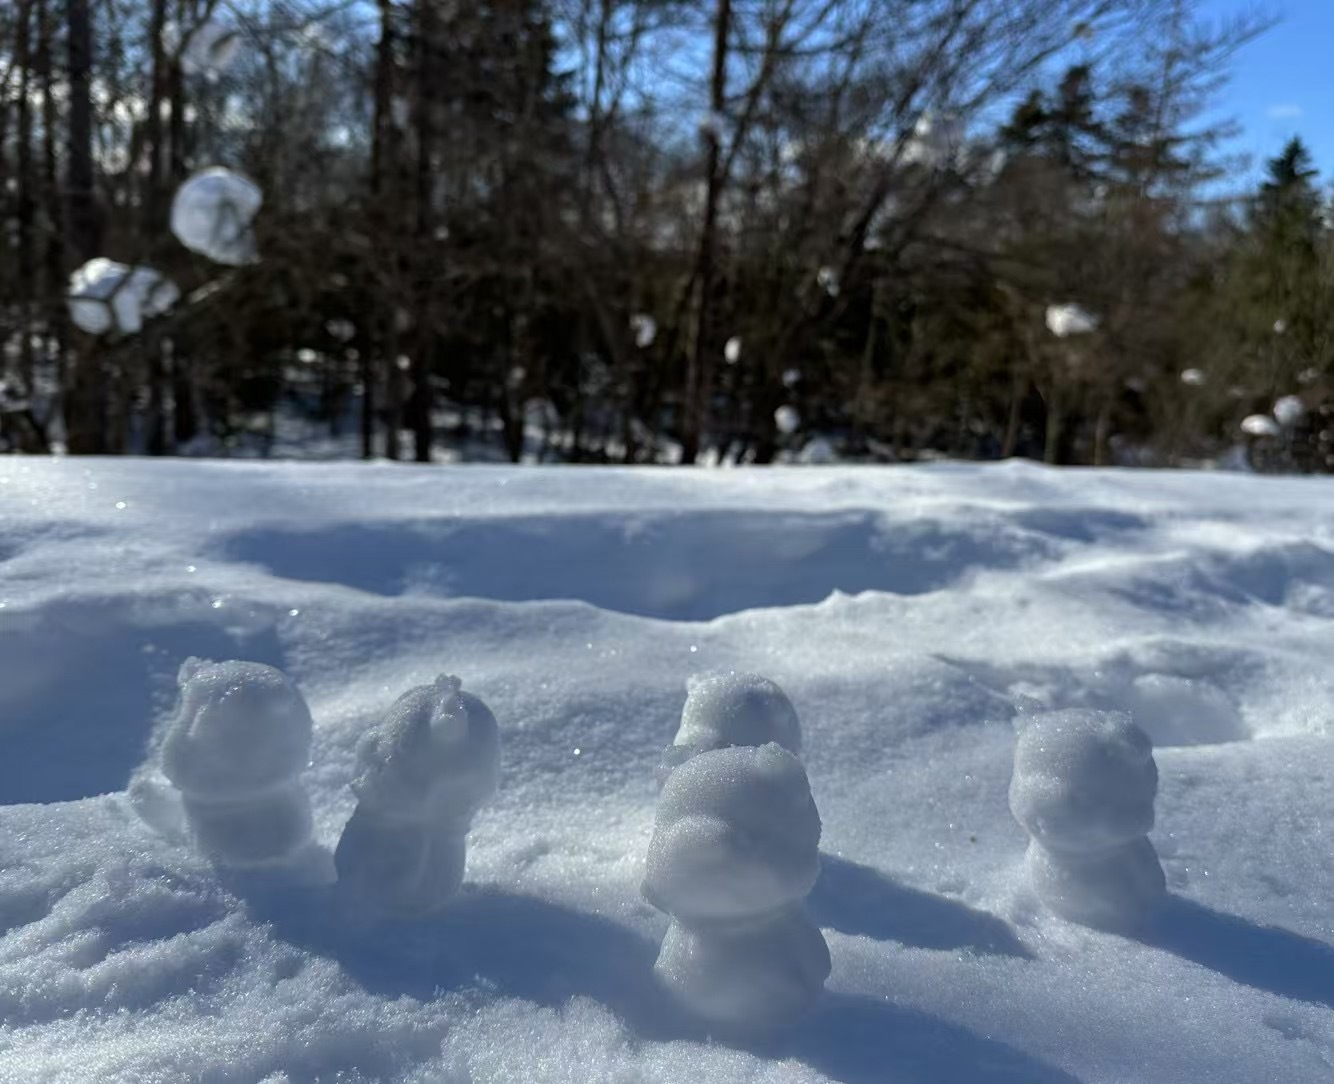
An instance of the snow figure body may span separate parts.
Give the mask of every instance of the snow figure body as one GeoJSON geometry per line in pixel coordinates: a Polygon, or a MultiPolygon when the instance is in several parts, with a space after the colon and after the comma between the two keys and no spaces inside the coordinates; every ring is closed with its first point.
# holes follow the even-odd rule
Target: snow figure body
{"type": "Polygon", "coordinates": [[[773,742],[756,747],[738,746],[702,752],[674,770],[660,793],[642,893],[650,903],[673,918],[654,968],[661,984],[682,1006],[721,1033],[755,1033],[791,1023],[817,998],[832,967],[824,938],[805,912],[804,901],[819,875],[820,821],[803,767],[793,755],[773,742]]]}
{"type": "Polygon", "coordinates": [[[400,697],[362,743],[359,753],[358,774],[352,785],[359,802],[339,841],[334,859],[340,882],[367,908],[392,916],[412,917],[438,910],[459,890],[464,874],[467,834],[476,811],[496,791],[500,744],[496,719],[482,701],[461,690],[459,678],[442,675],[429,685],[414,687],[400,697]]]}
{"type": "Polygon", "coordinates": [[[657,779],[660,787],[674,769],[700,752],[735,746],[758,746],[772,741],[796,756],[801,752],[802,738],[799,720],[792,703],[777,684],[757,674],[727,672],[692,675],[687,681],[688,695],[674,743],[665,750],[657,770],[657,779]]]}
{"type": "Polygon", "coordinates": [[[1073,922],[1105,929],[1127,929],[1139,924],[1165,895],[1165,877],[1147,834],[1154,824],[1154,802],[1158,777],[1149,736],[1122,713],[1072,709],[1032,716],[1021,723],[1009,796],[1012,814],[1031,835],[1026,861],[1033,887],[1052,911],[1073,922]]]}
{"type": "Polygon", "coordinates": [[[201,849],[220,865],[243,869],[286,865],[310,842],[312,824],[309,802],[299,777],[309,762],[312,722],[308,706],[290,679],[279,670],[263,664],[238,661],[215,663],[190,658],[182,665],[178,678],[181,700],[162,747],[161,770],[179,791],[188,827],[201,849]]]}

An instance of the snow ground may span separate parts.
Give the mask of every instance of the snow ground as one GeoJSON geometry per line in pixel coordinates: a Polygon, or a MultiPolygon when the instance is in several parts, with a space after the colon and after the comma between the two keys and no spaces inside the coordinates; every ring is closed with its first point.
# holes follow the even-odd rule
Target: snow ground
{"type": "Polygon", "coordinates": [[[1184,473],[1058,472],[1024,464],[734,472],[11,459],[0,464],[0,1065],[0,1081],[842,1081],[1181,1082],[1334,1080],[1334,854],[1329,833],[1334,702],[1334,491],[1329,482],[1184,473]],[[495,710],[504,738],[501,791],[474,824],[465,892],[443,919],[385,928],[370,927],[326,889],[278,891],[218,874],[187,848],[152,835],[132,813],[122,790],[174,696],[177,665],[188,655],[255,659],[286,668],[307,696],[317,724],[309,784],[319,841],[330,848],[349,814],[356,739],[403,689],[451,671],[495,710]],[[656,796],[654,765],[674,731],[691,672],[735,666],[779,681],[802,715],[805,763],[823,820],[824,875],[809,903],[830,944],[834,970],[821,1008],[789,1035],[747,1047],[704,1042],[662,1009],[649,971],[667,920],[638,896],[656,796]],[[1157,928],[1135,940],[1070,926],[1041,911],[1014,874],[1027,839],[1006,808],[1015,706],[1101,706],[1129,710],[1156,737],[1161,780],[1154,834],[1174,901],[1157,928]]]}

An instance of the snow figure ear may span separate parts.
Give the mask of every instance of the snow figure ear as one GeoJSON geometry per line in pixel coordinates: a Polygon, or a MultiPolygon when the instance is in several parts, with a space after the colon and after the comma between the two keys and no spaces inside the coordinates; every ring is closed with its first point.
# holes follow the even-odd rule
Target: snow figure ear
{"type": "Polygon", "coordinates": [[[205,666],[209,665],[208,661],[201,658],[192,656],[183,661],[179,669],[177,679],[178,685],[183,686],[193,679],[205,666]]]}
{"type": "Polygon", "coordinates": [[[432,683],[432,694],[435,701],[431,715],[431,733],[434,738],[449,743],[462,742],[468,737],[468,711],[460,696],[462,681],[456,676],[441,674],[432,683]]]}

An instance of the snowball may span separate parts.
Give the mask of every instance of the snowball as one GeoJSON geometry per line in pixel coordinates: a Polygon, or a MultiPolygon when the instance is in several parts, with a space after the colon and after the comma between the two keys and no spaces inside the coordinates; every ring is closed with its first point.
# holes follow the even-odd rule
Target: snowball
{"type": "Polygon", "coordinates": [[[356,335],[356,326],[352,321],[342,318],[335,318],[326,322],[325,329],[330,336],[341,343],[350,342],[356,335]]]}
{"type": "Polygon", "coordinates": [[[83,331],[96,335],[117,331],[133,335],[141,330],[145,319],[165,314],[180,299],[180,291],[170,280],[152,268],[140,266],[132,268],[111,260],[99,257],[86,262],[71,275],[68,304],[72,322],[83,331]]]}
{"type": "Polygon", "coordinates": [[[177,191],[171,208],[171,230],[185,247],[221,264],[237,266],[253,262],[255,257],[251,225],[263,202],[262,194],[254,182],[234,171],[219,166],[195,174],[185,181],[177,191]]]}
{"type": "Polygon", "coordinates": [[[188,75],[204,75],[212,80],[227,70],[236,59],[240,44],[240,37],[236,30],[213,20],[208,20],[192,28],[183,44],[180,24],[168,23],[163,32],[163,45],[169,53],[179,53],[182,70],[188,75]]]}
{"type": "Polygon", "coordinates": [[[636,347],[644,349],[652,345],[655,340],[657,332],[657,325],[652,316],[643,313],[632,316],[630,323],[636,347]]]}
{"type": "Polygon", "coordinates": [[[1278,398],[1272,409],[1272,413],[1279,424],[1284,427],[1290,427],[1296,424],[1305,413],[1305,405],[1300,397],[1295,395],[1289,395],[1278,398]]]}
{"type": "Polygon", "coordinates": [[[385,717],[364,739],[358,754],[358,773],[351,786],[359,802],[339,841],[334,857],[339,881],[366,905],[393,914],[424,914],[439,908],[457,892],[464,875],[467,833],[475,812],[496,791],[500,746],[497,721],[483,702],[462,690],[459,678],[442,675],[429,685],[414,687],[393,703],[385,717]]]}
{"type": "Polygon", "coordinates": [[[1094,331],[1098,324],[1097,318],[1077,304],[1048,305],[1045,316],[1046,325],[1053,335],[1063,338],[1074,335],[1085,334],[1094,331]]]}
{"type": "Polygon", "coordinates": [[[1123,713],[1072,709],[1021,718],[1009,796],[1013,816],[1032,836],[1026,861],[1037,892],[1054,911],[1068,919],[1097,927],[1133,925],[1164,893],[1164,876],[1147,834],[1152,829],[1158,776],[1150,738],[1123,713]]]}
{"type": "Polygon", "coordinates": [[[698,130],[703,137],[716,141],[721,140],[727,125],[727,119],[725,115],[719,112],[709,112],[702,115],[698,123],[698,130]]]}
{"type": "Polygon", "coordinates": [[[311,826],[309,804],[297,778],[308,763],[313,721],[305,701],[287,676],[275,668],[258,663],[238,661],[215,663],[190,658],[179,669],[180,703],[164,741],[161,756],[161,772],[180,791],[189,824],[202,849],[223,864],[241,867],[271,864],[285,860],[309,840],[311,826]]]}
{"type": "Polygon", "coordinates": [[[1207,377],[1203,370],[1196,368],[1190,368],[1181,372],[1180,377],[1181,382],[1189,386],[1204,386],[1207,382],[1207,377]]]}
{"type": "Polygon", "coordinates": [[[1280,435],[1281,430],[1274,418],[1268,415],[1255,414],[1246,417],[1241,424],[1241,430],[1250,436],[1263,437],[1275,437],[1280,435]]]}
{"type": "Polygon", "coordinates": [[[734,364],[738,363],[741,357],[742,349],[742,341],[740,337],[735,336],[728,339],[724,347],[724,358],[728,364],[734,364]]]}
{"type": "Polygon", "coordinates": [[[797,431],[801,423],[800,413],[792,405],[783,405],[776,409],[774,415],[775,425],[782,434],[789,435],[797,431]]]}
{"type": "Polygon", "coordinates": [[[828,950],[801,903],[818,878],[820,821],[803,767],[793,755],[773,742],[757,747],[736,746],[701,753],[675,770],[661,792],[646,864],[644,897],[673,918],[654,969],[661,983],[687,1009],[718,1026],[746,1030],[780,1025],[800,1013],[819,993],[830,970],[828,950]]]}
{"type": "Polygon", "coordinates": [[[728,672],[693,675],[687,680],[688,693],[679,727],[673,743],[664,754],[659,770],[659,783],[663,782],[672,769],[700,752],[735,746],[757,746],[772,742],[794,754],[801,753],[802,738],[799,720],[793,704],[777,684],[757,674],[728,672]]]}
{"type": "Polygon", "coordinates": [[[962,121],[956,117],[925,112],[916,121],[913,132],[905,144],[902,157],[905,162],[924,166],[932,169],[947,165],[958,157],[964,143],[964,127],[962,121]]]}
{"type": "Polygon", "coordinates": [[[837,270],[830,266],[822,266],[819,270],[817,276],[818,283],[823,290],[832,297],[836,297],[840,291],[840,282],[837,270]]]}

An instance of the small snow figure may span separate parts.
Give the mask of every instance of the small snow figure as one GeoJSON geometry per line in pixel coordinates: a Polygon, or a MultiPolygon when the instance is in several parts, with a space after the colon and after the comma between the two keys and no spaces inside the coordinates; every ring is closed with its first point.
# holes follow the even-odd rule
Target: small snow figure
{"type": "Polygon", "coordinates": [[[757,674],[728,672],[691,675],[687,680],[688,695],[674,742],[662,755],[657,774],[660,787],[676,767],[701,752],[734,746],[756,746],[773,742],[795,755],[801,753],[802,737],[798,716],[790,700],[776,683],[757,674]]]}
{"type": "Polygon", "coordinates": [[[1130,928],[1139,923],[1165,894],[1165,879],[1156,853],[1146,834],[1154,824],[1154,805],[1158,776],[1149,736],[1122,713],[1070,709],[1030,716],[1021,720],[1009,797],[1014,817],[1031,835],[1026,861],[1034,888],[1052,910],[1070,921],[1106,929],[1130,928]]]}
{"type": "Polygon", "coordinates": [[[832,967],[822,934],[805,912],[804,901],[819,875],[820,820],[801,762],[775,743],[755,747],[733,747],[701,753],[674,771],[660,795],[642,892],[647,900],[672,918],[654,969],[661,983],[679,1003],[720,1032],[753,1033],[789,1024],[817,998],[832,967]]]}
{"type": "Polygon", "coordinates": [[[339,880],[363,905],[391,916],[410,917],[437,911],[459,890],[464,874],[467,834],[476,811],[497,789],[500,743],[496,719],[482,701],[462,691],[459,678],[442,675],[431,684],[412,688],[393,703],[382,722],[368,734],[359,751],[359,772],[352,785],[359,802],[339,841],[334,858],[339,880]]]}
{"type": "Polygon", "coordinates": [[[178,678],[182,700],[162,746],[161,772],[180,791],[186,820],[201,849],[221,865],[241,869],[288,865],[309,842],[312,828],[309,801],[298,777],[309,764],[312,720],[304,699],[285,673],[260,663],[237,661],[213,663],[193,658],[182,664],[178,678]]]}
{"type": "Polygon", "coordinates": [[[262,204],[262,193],[253,181],[234,171],[219,166],[195,173],[181,185],[174,198],[171,210],[171,230],[183,246],[220,264],[238,266],[255,262],[255,253],[251,225],[262,204]]]}

